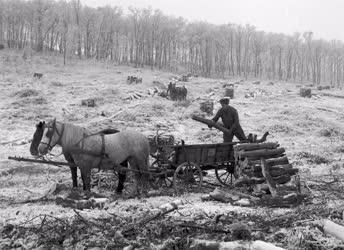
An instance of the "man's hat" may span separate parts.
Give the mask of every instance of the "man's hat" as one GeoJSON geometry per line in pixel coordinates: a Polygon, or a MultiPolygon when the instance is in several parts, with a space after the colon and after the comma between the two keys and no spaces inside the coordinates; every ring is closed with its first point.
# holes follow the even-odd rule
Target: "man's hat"
{"type": "Polygon", "coordinates": [[[228,97],[223,97],[218,101],[221,103],[225,104],[229,104],[229,102],[230,98],[228,97]]]}

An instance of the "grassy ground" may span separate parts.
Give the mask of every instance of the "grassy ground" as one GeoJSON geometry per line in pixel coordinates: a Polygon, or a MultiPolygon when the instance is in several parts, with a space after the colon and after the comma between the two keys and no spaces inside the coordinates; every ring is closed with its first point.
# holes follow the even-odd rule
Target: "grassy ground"
{"type": "MultiPolygon", "coordinates": [[[[60,120],[77,124],[96,131],[102,128],[134,129],[148,135],[154,134],[158,124],[164,125],[167,131],[175,136],[177,141],[184,140],[188,144],[221,142],[222,137],[220,133],[192,120],[191,115],[199,112],[199,103],[203,100],[212,99],[216,101],[224,94],[223,84],[227,82],[236,82],[241,79],[230,79],[226,81],[203,78],[193,78],[185,84],[188,90],[187,102],[174,102],[161,97],[148,95],[148,89],[155,87],[165,89],[170,79],[178,76],[168,72],[154,71],[91,61],[70,61],[67,66],[62,66],[62,59],[57,57],[37,55],[24,62],[20,53],[3,50],[0,54],[0,194],[0,222],[3,226],[10,224],[18,225],[40,215],[49,215],[75,221],[76,214],[73,210],[56,205],[53,200],[42,202],[19,204],[29,197],[40,197],[56,180],[68,184],[62,192],[68,192],[71,186],[69,169],[43,165],[9,161],[7,157],[13,155],[29,157],[29,146],[26,142],[31,139],[37,122],[55,117],[60,120]],[[138,85],[127,85],[126,80],[128,75],[137,75],[143,78],[143,83],[138,85]],[[81,106],[81,99],[94,98],[96,102],[96,107],[81,106]],[[126,99],[133,92],[144,94],[143,98],[136,100],[126,99]],[[34,71],[45,74],[41,80],[32,78],[34,71]]],[[[152,237],[151,242],[155,244],[161,243],[163,239],[171,238],[172,244],[183,244],[184,236],[212,238],[231,240],[224,234],[210,234],[203,230],[187,231],[166,229],[168,222],[176,220],[206,221],[220,214],[228,216],[221,223],[222,229],[238,220],[249,223],[254,229],[254,239],[262,239],[290,249],[301,248],[310,248],[316,245],[325,248],[340,244],[333,239],[322,235],[320,231],[305,222],[298,224],[296,222],[327,217],[334,211],[342,212],[341,202],[344,143],[344,99],[337,96],[344,96],[344,91],[335,89],[320,91],[313,89],[313,98],[303,98],[299,96],[299,85],[291,83],[263,81],[258,85],[252,83],[256,79],[250,79],[235,85],[235,97],[230,103],[238,110],[242,126],[245,132],[261,135],[266,131],[271,132],[268,141],[278,141],[287,151],[288,156],[293,165],[299,168],[304,191],[315,196],[311,204],[292,209],[248,208],[213,202],[202,202],[200,198],[203,193],[193,193],[177,197],[166,195],[144,199],[124,199],[120,197],[106,210],[91,210],[83,211],[83,216],[99,219],[115,214],[124,224],[136,219],[160,205],[178,198],[187,202],[185,206],[150,228],[159,227],[161,235],[146,231],[142,234],[147,237],[152,237]],[[282,215],[294,215],[295,222],[277,221],[282,215]],[[255,93],[254,97],[245,98],[248,93],[255,93]],[[232,213],[235,219],[228,219],[232,213]],[[301,217],[305,212],[309,215],[301,217]]],[[[24,233],[12,237],[12,241],[2,233],[1,248],[13,244],[25,244],[29,248],[37,246],[38,242],[44,245],[55,241],[49,238],[32,234],[32,240],[24,233]]],[[[122,240],[115,248],[130,244],[149,246],[146,237],[122,240]]],[[[71,247],[76,242],[64,240],[63,247],[71,247]]],[[[95,234],[100,227],[96,227],[88,235],[95,234]]],[[[91,246],[90,242],[80,240],[84,245],[91,246]]],[[[54,153],[59,154],[59,150],[54,148],[54,153]]],[[[63,160],[60,156],[54,160],[63,160]]],[[[216,103],[215,110],[220,104],[216,103]]]]}

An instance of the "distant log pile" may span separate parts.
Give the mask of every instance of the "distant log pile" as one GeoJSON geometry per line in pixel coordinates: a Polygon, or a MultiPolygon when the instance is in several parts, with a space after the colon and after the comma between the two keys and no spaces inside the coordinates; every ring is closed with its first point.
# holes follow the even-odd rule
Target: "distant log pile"
{"type": "Polygon", "coordinates": [[[152,97],[156,95],[157,94],[159,95],[160,92],[158,88],[154,87],[155,88],[149,88],[146,93],[138,92],[133,92],[129,93],[127,97],[124,99],[129,100],[131,100],[140,99],[145,97],[152,96],[152,97]]]}
{"type": "Polygon", "coordinates": [[[39,79],[43,77],[43,74],[41,73],[36,73],[36,71],[33,75],[34,78],[38,78],[39,79]]]}
{"type": "Polygon", "coordinates": [[[201,111],[206,113],[210,115],[213,115],[214,106],[214,102],[209,100],[205,101],[200,103],[200,109],[201,111]]]}
{"type": "Polygon", "coordinates": [[[171,100],[175,100],[179,101],[186,100],[187,94],[187,90],[185,86],[181,87],[176,86],[176,84],[171,82],[170,82],[168,86],[167,93],[171,100]]]}
{"type": "Polygon", "coordinates": [[[142,83],[142,78],[135,76],[128,76],[127,78],[127,82],[128,84],[137,83],[142,83]]]}
{"type": "MultiPolygon", "coordinates": [[[[247,143],[234,146],[234,155],[237,168],[236,173],[240,178],[235,182],[235,186],[264,184],[266,185],[265,191],[268,190],[274,198],[281,195],[278,186],[288,183],[291,179],[292,176],[298,173],[298,169],[295,168],[290,164],[283,147],[279,147],[278,143],[267,142],[265,143],[247,143]]],[[[263,190],[259,190],[260,193],[263,194],[263,190]]]]}
{"type": "Polygon", "coordinates": [[[328,90],[332,87],[328,86],[318,86],[317,89],[321,91],[322,90],[328,90]]]}
{"type": "Polygon", "coordinates": [[[302,97],[306,97],[310,98],[312,97],[312,93],[310,88],[300,88],[300,96],[302,97]]]}

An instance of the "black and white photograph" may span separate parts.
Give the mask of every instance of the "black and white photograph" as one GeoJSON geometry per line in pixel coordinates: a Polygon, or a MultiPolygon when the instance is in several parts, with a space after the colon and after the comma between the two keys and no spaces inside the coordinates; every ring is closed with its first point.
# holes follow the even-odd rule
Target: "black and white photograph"
{"type": "Polygon", "coordinates": [[[302,250],[344,249],[344,0],[58,0],[0,0],[0,249],[181,250],[302,250]]]}

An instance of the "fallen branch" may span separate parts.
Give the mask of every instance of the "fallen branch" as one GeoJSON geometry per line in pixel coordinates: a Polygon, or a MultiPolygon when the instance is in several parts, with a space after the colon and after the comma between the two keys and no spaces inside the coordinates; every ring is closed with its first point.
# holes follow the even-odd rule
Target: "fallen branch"
{"type": "Polygon", "coordinates": [[[5,145],[12,144],[16,142],[20,141],[20,142],[13,145],[22,145],[26,144],[31,143],[32,140],[30,139],[22,138],[18,138],[20,139],[16,139],[9,141],[5,142],[1,142],[0,145],[4,146],[5,145]]]}
{"type": "Polygon", "coordinates": [[[186,223],[181,223],[173,225],[173,227],[178,226],[180,227],[191,228],[205,230],[212,233],[221,233],[230,234],[231,232],[230,230],[226,230],[210,227],[208,226],[210,225],[203,226],[199,225],[195,225],[186,223]]]}
{"type": "Polygon", "coordinates": [[[148,218],[143,219],[137,223],[132,225],[128,227],[122,231],[122,234],[127,234],[132,231],[136,228],[143,226],[152,221],[158,218],[162,217],[167,214],[173,212],[173,211],[178,209],[178,207],[177,203],[181,203],[178,201],[177,202],[173,202],[160,206],[160,211],[156,214],[148,218]],[[165,209],[168,208],[167,210],[165,209]]]}

